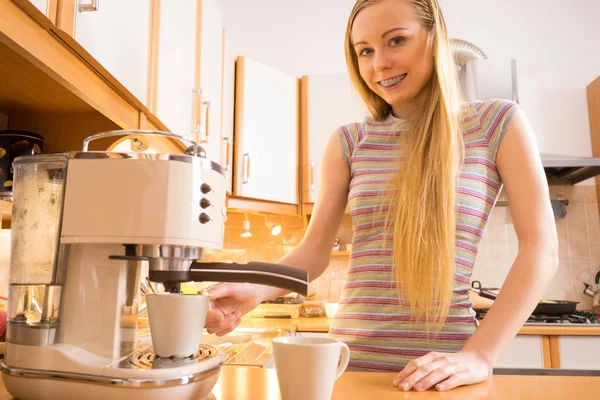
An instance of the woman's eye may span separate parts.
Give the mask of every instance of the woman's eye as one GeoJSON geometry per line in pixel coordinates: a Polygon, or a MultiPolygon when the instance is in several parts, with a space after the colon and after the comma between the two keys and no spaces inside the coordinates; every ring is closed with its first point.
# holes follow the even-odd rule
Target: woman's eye
{"type": "Polygon", "coordinates": [[[401,37],[397,37],[390,40],[390,44],[393,46],[397,46],[403,44],[405,40],[405,38],[401,37]]]}
{"type": "Polygon", "coordinates": [[[365,48],[359,52],[359,56],[362,57],[364,57],[372,53],[372,49],[368,48],[365,48]]]}

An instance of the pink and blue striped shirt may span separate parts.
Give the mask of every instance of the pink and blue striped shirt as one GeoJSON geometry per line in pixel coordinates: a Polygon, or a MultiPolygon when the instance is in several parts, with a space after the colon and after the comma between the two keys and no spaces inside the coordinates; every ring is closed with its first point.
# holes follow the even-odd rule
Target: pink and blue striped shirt
{"type": "Polygon", "coordinates": [[[330,328],[330,335],[347,343],[351,350],[350,370],[399,372],[409,361],[430,351],[454,352],[460,350],[476,328],[476,321],[468,293],[470,278],[479,245],[488,219],[502,185],[496,166],[496,154],[500,143],[518,106],[510,101],[495,100],[469,103],[465,106],[461,121],[465,150],[464,161],[458,185],[456,240],[456,262],[452,304],[448,318],[440,334],[433,339],[427,337],[425,326],[412,320],[407,300],[397,298],[394,275],[392,271],[391,236],[383,234],[380,227],[382,222],[377,219],[380,196],[396,167],[399,150],[398,138],[407,127],[407,122],[390,115],[384,122],[368,118],[362,122],[345,125],[338,129],[344,156],[350,169],[351,177],[348,204],[353,227],[353,240],[349,266],[338,310],[330,328]]]}

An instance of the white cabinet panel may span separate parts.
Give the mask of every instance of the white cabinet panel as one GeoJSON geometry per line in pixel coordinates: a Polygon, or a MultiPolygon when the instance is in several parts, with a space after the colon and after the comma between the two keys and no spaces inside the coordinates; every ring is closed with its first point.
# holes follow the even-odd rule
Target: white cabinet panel
{"type": "Polygon", "coordinates": [[[544,368],[543,357],[542,337],[538,335],[517,335],[506,351],[502,354],[496,363],[495,367],[502,368],[544,368]]]}
{"type": "Polygon", "coordinates": [[[235,68],[236,56],[227,33],[225,33],[223,46],[224,58],[223,75],[222,112],[222,117],[221,164],[226,168],[227,188],[228,194],[232,193],[233,144],[234,136],[234,110],[235,88],[235,68]]]}
{"type": "Polygon", "coordinates": [[[201,47],[200,86],[202,90],[201,130],[201,139],[200,143],[207,153],[208,158],[222,165],[221,156],[221,108],[223,41],[222,42],[223,30],[221,14],[214,0],[202,0],[201,47]]]}
{"type": "MultiPolygon", "coordinates": [[[[150,0],[130,0],[126,1],[99,1],[97,11],[81,11],[77,6],[75,18],[75,39],[103,66],[136,97],[143,103],[147,104],[147,86],[149,43],[150,0]]],[[[80,5],[91,4],[91,0],[78,0],[80,5]]]]}
{"type": "Polygon", "coordinates": [[[561,368],[570,369],[600,369],[600,336],[559,336],[559,343],[561,364],[561,368]]]}
{"type": "Polygon", "coordinates": [[[197,43],[196,42],[196,8],[197,0],[180,0],[174,1],[161,2],[160,11],[157,84],[156,113],[158,117],[172,132],[191,138],[192,124],[192,106],[197,43]]]}
{"type": "Polygon", "coordinates": [[[243,114],[241,118],[241,126],[237,133],[241,135],[241,148],[236,153],[238,163],[242,163],[242,174],[241,196],[292,204],[297,204],[298,160],[297,153],[298,111],[298,78],[251,60],[245,58],[243,70],[243,87],[242,92],[243,114]]]}
{"type": "Polygon", "coordinates": [[[316,195],[319,185],[322,160],[326,145],[333,131],[342,125],[355,122],[362,122],[368,113],[358,94],[354,89],[346,72],[342,74],[314,75],[308,77],[307,93],[308,119],[308,129],[309,197],[308,201],[312,203],[316,200],[316,195]]]}
{"type": "Polygon", "coordinates": [[[48,0],[29,0],[33,5],[45,15],[47,16],[48,14],[48,0]]]}

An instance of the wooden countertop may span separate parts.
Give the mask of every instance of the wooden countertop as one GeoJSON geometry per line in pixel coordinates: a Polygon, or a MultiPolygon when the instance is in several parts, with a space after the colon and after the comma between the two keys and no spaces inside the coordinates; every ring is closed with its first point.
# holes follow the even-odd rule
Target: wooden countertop
{"type": "MultiPolygon", "coordinates": [[[[473,400],[483,399],[490,400],[559,400],[570,399],[587,400],[598,399],[598,387],[600,387],[600,377],[525,376],[505,375],[494,375],[488,381],[475,385],[462,387],[446,392],[402,392],[391,384],[396,373],[345,372],[335,384],[332,400],[362,400],[370,398],[380,400],[416,399],[421,400],[462,400],[466,399],[473,400]]],[[[213,392],[212,400],[280,400],[276,371],[272,369],[265,369],[253,367],[225,366],[222,370],[221,376],[213,392]]],[[[0,400],[9,400],[13,399],[0,381],[0,400]]]]}
{"type": "MultiPolygon", "coordinates": [[[[284,318],[258,318],[244,317],[239,327],[265,329],[271,329],[278,328],[294,330],[301,332],[328,332],[331,320],[327,318],[300,318],[296,319],[284,318]]],[[[582,324],[562,325],[540,324],[538,325],[525,325],[520,329],[519,334],[526,335],[564,335],[587,336],[600,336],[600,324],[582,324]]]]}

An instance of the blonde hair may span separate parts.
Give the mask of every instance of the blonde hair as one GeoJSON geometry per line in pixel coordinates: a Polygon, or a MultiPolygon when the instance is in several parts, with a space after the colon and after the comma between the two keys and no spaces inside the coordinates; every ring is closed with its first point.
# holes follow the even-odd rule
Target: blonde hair
{"type": "MultiPolygon", "coordinates": [[[[431,79],[423,90],[427,90],[427,97],[410,122],[408,129],[401,137],[402,142],[398,169],[385,193],[385,202],[389,207],[385,219],[385,227],[393,231],[393,264],[397,283],[398,297],[407,297],[414,320],[425,323],[428,332],[439,333],[449,313],[453,292],[455,261],[456,220],[455,209],[457,184],[462,163],[463,143],[460,127],[460,101],[457,77],[445,22],[437,0],[409,0],[422,25],[432,34],[434,69],[431,79]]],[[[351,33],[356,16],[365,8],[380,0],[358,0],[351,13],[347,26],[345,44],[346,61],[352,82],[376,120],[385,120],[392,111],[391,105],[371,90],[360,76],[357,56],[354,49],[351,33]]]]}

